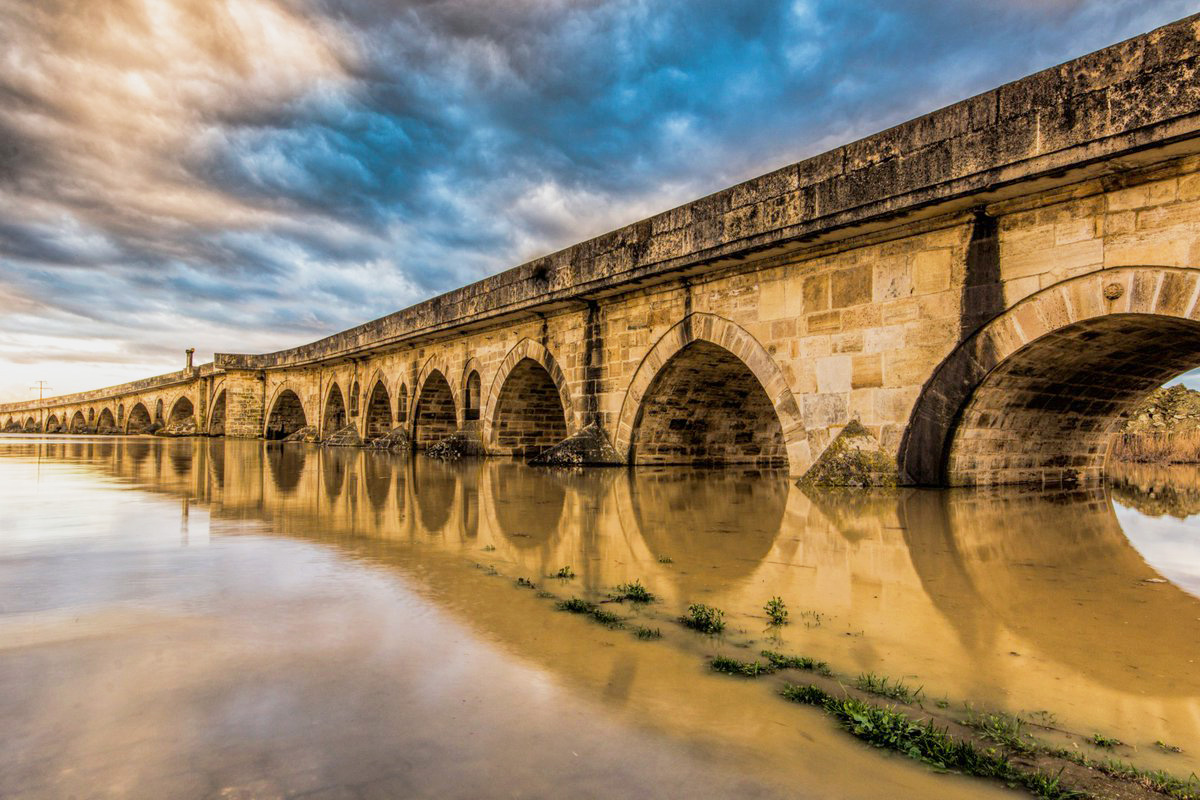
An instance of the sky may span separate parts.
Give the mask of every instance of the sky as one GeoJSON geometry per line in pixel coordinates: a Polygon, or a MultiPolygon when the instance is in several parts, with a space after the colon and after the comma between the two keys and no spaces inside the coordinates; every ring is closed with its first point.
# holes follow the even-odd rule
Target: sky
{"type": "Polygon", "coordinates": [[[27,399],[39,379],[57,394],[109,385],[182,368],[184,348],[195,347],[199,364],[218,352],[265,352],[301,344],[362,322],[1182,17],[1196,9],[1183,0],[806,0],[751,2],[720,0],[509,0],[505,2],[346,0],[0,0],[0,401],[27,399]]]}

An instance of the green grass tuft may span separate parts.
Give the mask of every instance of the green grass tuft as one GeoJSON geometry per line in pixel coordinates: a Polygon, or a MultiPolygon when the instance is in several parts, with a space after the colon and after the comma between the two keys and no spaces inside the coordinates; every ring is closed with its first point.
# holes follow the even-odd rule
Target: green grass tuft
{"type": "Polygon", "coordinates": [[[746,677],[756,677],[774,672],[775,668],[768,664],[764,664],[758,661],[746,662],[724,656],[716,656],[709,661],[711,669],[721,673],[746,677]]]}
{"type": "Polygon", "coordinates": [[[656,628],[641,627],[639,626],[634,629],[635,636],[641,640],[654,640],[662,638],[662,633],[660,629],[656,628]]]}
{"type": "Polygon", "coordinates": [[[565,580],[574,579],[576,576],[571,566],[567,565],[559,569],[552,577],[553,577],[565,580]]]}
{"type": "Polygon", "coordinates": [[[908,703],[917,700],[922,693],[922,688],[913,689],[899,680],[893,682],[885,676],[879,676],[869,672],[860,674],[854,685],[859,689],[866,692],[898,701],[908,703]]]}
{"type": "Polygon", "coordinates": [[[780,626],[787,624],[788,620],[788,611],[784,602],[779,596],[773,596],[764,606],[764,610],[771,625],[780,626]]]}
{"type": "Polygon", "coordinates": [[[759,653],[766,659],[774,669],[796,669],[808,671],[814,671],[822,675],[831,676],[832,672],[825,662],[802,656],[789,656],[775,651],[763,650],[759,653]]]}
{"type": "Polygon", "coordinates": [[[1106,736],[1095,731],[1090,739],[1093,745],[1100,748],[1110,749],[1124,744],[1122,741],[1116,738],[1106,736]]]}
{"type": "Polygon", "coordinates": [[[821,707],[853,735],[877,747],[899,752],[940,769],[951,770],[982,777],[995,778],[1011,784],[1021,785],[1045,800],[1062,800],[1083,797],[1082,793],[1063,787],[1059,775],[1052,776],[1039,772],[1025,772],[1011,765],[1007,758],[992,751],[981,751],[971,743],[955,739],[946,730],[935,727],[931,721],[923,723],[915,722],[894,708],[876,706],[851,697],[837,698],[815,686],[786,684],[780,693],[791,701],[821,707]]]}
{"type": "Polygon", "coordinates": [[[1042,744],[1025,730],[1026,722],[1017,716],[1002,712],[976,712],[970,709],[964,724],[976,730],[984,737],[1017,753],[1027,754],[1035,752],[1042,748],[1042,744]]]}
{"type": "Polygon", "coordinates": [[[572,597],[555,604],[558,610],[590,616],[596,621],[613,628],[621,627],[623,623],[620,617],[599,607],[592,603],[577,597],[572,597]]]}
{"type": "Polygon", "coordinates": [[[536,584],[530,580],[526,578],[522,577],[518,577],[515,582],[515,585],[522,588],[535,589],[537,588],[536,584]]]}
{"type": "Polygon", "coordinates": [[[657,559],[658,563],[663,564],[669,564],[673,563],[673,559],[671,557],[664,555],[660,555],[657,559]]]}
{"type": "Polygon", "coordinates": [[[680,622],[686,626],[701,633],[712,634],[721,633],[725,628],[724,613],[719,609],[702,604],[691,604],[688,608],[688,614],[680,618],[680,622]]]}
{"type": "Polygon", "coordinates": [[[655,600],[655,596],[646,589],[639,581],[635,579],[633,582],[620,584],[616,586],[609,596],[611,600],[619,602],[628,601],[636,603],[649,603],[655,600]]]}

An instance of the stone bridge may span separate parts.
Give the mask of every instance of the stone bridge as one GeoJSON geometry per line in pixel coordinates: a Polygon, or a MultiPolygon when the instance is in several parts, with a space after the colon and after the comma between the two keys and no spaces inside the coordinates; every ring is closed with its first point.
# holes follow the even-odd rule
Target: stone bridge
{"type": "Polygon", "coordinates": [[[319,341],[266,355],[217,354],[211,363],[108,389],[0,407],[5,430],[133,433],[154,429],[242,437],[378,440],[424,449],[449,439],[467,452],[592,463],[750,465],[877,482],[965,485],[1019,482],[1071,484],[1102,475],[1110,435],[1126,411],[1152,389],[1200,361],[1200,15],[1021,80],[319,341]]]}

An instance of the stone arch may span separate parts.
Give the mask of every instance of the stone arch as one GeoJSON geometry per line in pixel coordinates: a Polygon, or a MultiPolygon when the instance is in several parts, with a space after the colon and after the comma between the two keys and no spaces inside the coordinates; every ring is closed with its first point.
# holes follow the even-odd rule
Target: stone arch
{"type": "Polygon", "coordinates": [[[366,405],[363,423],[363,439],[375,439],[387,435],[393,427],[393,419],[391,398],[382,375],[377,375],[369,385],[369,395],[366,405]]]}
{"type": "Polygon", "coordinates": [[[195,408],[190,398],[186,395],[180,395],[171,406],[168,419],[167,424],[173,426],[182,424],[195,417],[195,408]]]}
{"type": "Polygon", "coordinates": [[[352,384],[349,394],[349,418],[357,417],[359,414],[360,399],[361,389],[359,381],[355,379],[352,384]]]}
{"type": "Polygon", "coordinates": [[[480,365],[477,359],[471,357],[464,367],[462,380],[463,416],[464,421],[480,420],[482,406],[482,386],[480,365]]]}
{"type": "Polygon", "coordinates": [[[116,420],[118,428],[123,428],[125,421],[125,408],[124,403],[119,403],[117,409],[117,415],[116,420]]]}
{"type": "Polygon", "coordinates": [[[442,371],[436,368],[431,368],[423,376],[416,394],[412,424],[414,445],[417,449],[421,450],[453,433],[457,430],[457,419],[455,398],[450,384],[442,371]]]}
{"type": "Polygon", "coordinates": [[[1069,485],[1097,479],[1103,474],[1110,436],[1126,413],[1148,393],[1176,375],[1200,363],[1200,317],[1196,304],[1200,293],[1200,270],[1177,268],[1129,267],[1108,269],[1064,281],[1036,292],[989,322],[951,352],[926,383],[916,401],[898,453],[899,469],[915,483],[929,485],[986,485],[1006,483],[1069,485]]]}
{"type": "Polygon", "coordinates": [[[694,312],[666,332],[644,357],[631,381],[617,423],[614,445],[622,457],[637,463],[749,463],[789,467],[792,474],[802,474],[811,463],[802,415],[785,377],[767,351],[748,331],[731,321],[709,313],[694,312]],[[635,447],[639,434],[655,436],[658,441],[639,455],[635,447]],[[679,389],[689,392],[689,400],[675,405],[674,414],[668,394],[679,389]],[[747,416],[739,408],[752,402],[759,412],[747,416]],[[707,380],[705,387],[696,385],[697,378],[707,380]]]}
{"type": "Polygon", "coordinates": [[[23,431],[27,433],[34,433],[38,431],[38,425],[37,420],[32,416],[26,417],[23,427],[23,431]]]}
{"type": "Polygon", "coordinates": [[[82,410],[77,410],[70,418],[69,432],[75,434],[85,433],[87,426],[86,419],[82,410]]]}
{"type": "Polygon", "coordinates": [[[210,405],[209,419],[206,429],[208,434],[212,436],[223,436],[225,431],[225,424],[227,416],[227,393],[223,383],[218,385],[214,391],[214,398],[210,405]]]}
{"type": "Polygon", "coordinates": [[[56,414],[50,414],[47,419],[45,431],[48,433],[58,432],[61,424],[56,414]]]}
{"type": "Polygon", "coordinates": [[[111,434],[116,432],[117,424],[116,419],[110,408],[104,407],[101,411],[98,418],[96,427],[98,433],[111,434]]]}
{"type": "Polygon", "coordinates": [[[96,411],[94,407],[88,408],[88,424],[91,425],[95,422],[96,418],[96,411]]]}
{"type": "Polygon", "coordinates": [[[572,406],[565,376],[557,362],[546,348],[527,337],[512,348],[501,363],[490,386],[483,405],[483,438],[490,452],[527,456],[533,456],[565,438],[571,432],[572,406]]]}
{"type": "Polygon", "coordinates": [[[320,436],[324,438],[346,426],[348,417],[344,396],[339,384],[335,381],[330,384],[326,393],[322,411],[320,436]]]}
{"type": "Polygon", "coordinates": [[[135,434],[148,432],[153,423],[152,419],[148,410],[144,403],[139,401],[134,404],[129,413],[125,428],[126,434],[135,434]]]}
{"type": "Polygon", "coordinates": [[[285,384],[278,387],[269,407],[263,437],[269,440],[281,439],[309,425],[308,416],[299,395],[290,385],[285,384]]]}
{"type": "Polygon", "coordinates": [[[164,406],[162,398],[158,398],[155,402],[154,422],[160,425],[164,424],[164,415],[163,417],[164,406]]]}

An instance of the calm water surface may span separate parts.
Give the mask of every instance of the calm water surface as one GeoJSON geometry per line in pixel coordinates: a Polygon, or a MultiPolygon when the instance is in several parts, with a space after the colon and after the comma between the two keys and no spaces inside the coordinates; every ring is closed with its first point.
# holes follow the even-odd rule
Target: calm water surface
{"type": "Polygon", "coordinates": [[[1137,748],[1136,761],[1185,775],[1200,768],[1200,483],[1197,470],[1122,469],[1110,487],[1070,493],[930,491],[806,493],[778,475],[673,470],[546,472],[499,460],[448,465],[381,453],[242,441],[10,436],[0,442],[0,797],[266,798],[299,797],[1005,797],[1008,790],[948,775],[860,746],[817,712],[778,700],[771,685],[711,674],[705,658],[719,652],[750,659],[763,647],[816,656],[845,676],[871,670],[923,686],[927,697],[1017,712],[1049,711],[1064,729],[1117,736],[1137,748]],[[661,599],[647,608],[612,606],[630,624],[662,629],[663,640],[648,642],[554,610],[554,600],[514,585],[519,576],[560,597],[600,599],[618,583],[638,579],[661,599]],[[693,601],[724,608],[730,629],[717,640],[687,632],[672,621],[693,601]],[[774,595],[787,602],[793,624],[771,632],[760,609],[774,595]],[[567,582],[546,577],[569,564],[577,577],[567,582]],[[1162,754],[1156,739],[1185,748],[1182,755],[1162,754]]]}

